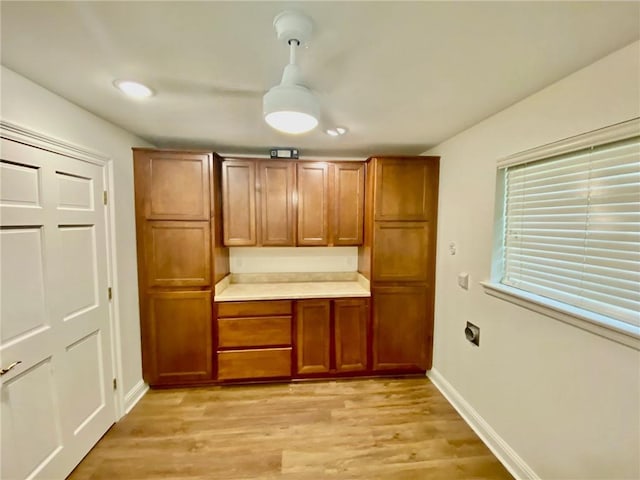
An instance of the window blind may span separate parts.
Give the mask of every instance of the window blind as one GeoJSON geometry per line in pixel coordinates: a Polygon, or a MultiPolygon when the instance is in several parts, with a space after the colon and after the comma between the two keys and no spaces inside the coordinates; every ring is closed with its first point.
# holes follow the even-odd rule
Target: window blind
{"type": "Polygon", "coordinates": [[[504,237],[503,252],[503,284],[566,303],[575,307],[601,314],[640,327],[640,136],[630,139],[584,149],[555,157],[507,167],[505,173],[504,237]]]}

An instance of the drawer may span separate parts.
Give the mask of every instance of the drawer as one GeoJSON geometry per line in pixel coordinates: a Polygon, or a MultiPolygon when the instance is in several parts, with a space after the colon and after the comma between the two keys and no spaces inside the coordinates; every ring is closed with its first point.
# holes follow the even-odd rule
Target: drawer
{"type": "Polygon", "coordinates": [[[255,317],[233,318],[222,318],[218,319],[218,347],[235,347],[291,345],[291,316],[279,316],[277,317],[255,317]]]}
{"type": "Polygon", "coordinates": [[[218,317],[232,317],[255,316],[284,315],[291,315],[292,311],[292,303],[289,299],[282,301],[259,301],[237,302],[221,302],[217,303],[218,317]]]}
{"type": "Polygon", "coordinates": [[[248,350],[228,351],[218,352],[218,380],[244,379],[254,379],[280,377],[291,377],[291,348],[276,348],[274,349],[262,349],[248,350]]]}

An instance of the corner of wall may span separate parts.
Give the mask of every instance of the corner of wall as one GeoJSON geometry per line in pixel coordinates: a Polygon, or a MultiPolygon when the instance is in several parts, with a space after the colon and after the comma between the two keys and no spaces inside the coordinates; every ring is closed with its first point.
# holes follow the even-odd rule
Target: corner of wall
{"type": "Polygon", "coordinates": [[[428,378],[437,388],[504,466],[517,480],[539,480],[540,478],[533,470],[516,452],[483,418],[441,374],[438,370],[434,369],[427,372],[428,378]]]}
{"type": "Polygon", "coordinates": [[[141,379],[131,390],[125,394],[124,399],[124,410],[122,414],[121,418],[128,414],[149,390],[149,386],[141,379]]]}

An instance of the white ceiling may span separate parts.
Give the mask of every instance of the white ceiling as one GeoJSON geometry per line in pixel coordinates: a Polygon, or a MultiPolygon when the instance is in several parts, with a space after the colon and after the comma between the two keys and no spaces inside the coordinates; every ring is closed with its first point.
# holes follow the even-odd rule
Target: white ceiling
{"type": "Polygon", "coordinates": [[[296,146],[306,155],[363,156],[374,154],[417,154],[593,61],[640,38],[640,2],[148,2],[1,2],[1,58],[4,65],[92,112],[160,146],[211,148],[220,152],[265,153],[269,146],[296,146]],[[342,138],[328,137],[321,128],[302,136],[289,136],[272,131],[262,120],[262,93],[277,83],[288,57],[287,48],[276,40],[271,20],[284,9],[296,9],[313,17],[315,32],[309,47],[299,53],[300,65],[309,85],[322,98],[324,126],[344,125],[350,133],[342,138]],[[116,78],[138,79],[152,87],[158,95],[145,101],[128,100],[111,85],[116,78]]]}

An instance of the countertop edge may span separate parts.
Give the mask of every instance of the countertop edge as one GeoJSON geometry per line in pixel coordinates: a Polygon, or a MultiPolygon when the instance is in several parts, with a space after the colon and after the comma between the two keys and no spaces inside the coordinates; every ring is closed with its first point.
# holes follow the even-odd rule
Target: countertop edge
{"type": "MultiPolygon", "coordinates": [[[[234,284],[230,282],[230,276],[227,276],[216,284],[214,290],[214,302],[223,302],[269,300],[288,300],[334,298],[367,298],[371,297],[369,282],[359,273],[357,280],[349,281],[333,281],[291,282],[298,285],[302,284],[316,287],[307,291],[289,291],[285,288],[282,293],[274,292],[272,287],[281,282],[267,283],[242,283],[234,284]],[[233,292],[235,284],[245,286],[241,291],[233,292]],[[331,284],[327,289],[323,289],[324,283],[331,284]],[[334,288],[336,283],[342,284],[339,289],[334,288]],[[260,285],[264,285],[266,291],[261,291],[260,285]],[[245,288],[250,285],[253,287],[249,290],[245,288]]],[[[283,285],[290,283],[284,282],[283,285]]]]}
{"type": "Polygon", "coordinates": [[[251,295],[227,297],[214,296],[214,301],[219,303],[239,301],[278,300],[292,300],[334,298],[368,298],[371,296],[370,292],[362,291],[364,292],[349,292],[333,293],[325,294],[321,293],[289,295],[251,295]]]}

